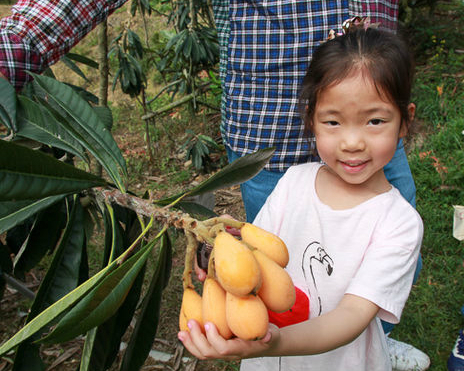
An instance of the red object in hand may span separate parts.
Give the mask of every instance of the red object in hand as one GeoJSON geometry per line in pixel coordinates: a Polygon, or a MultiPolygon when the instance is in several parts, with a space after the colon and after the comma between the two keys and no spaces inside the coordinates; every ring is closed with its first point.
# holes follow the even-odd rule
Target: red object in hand
{"type": "Polygon", "coordinates": [[[280,328],[283,327],[302,322],[309,319],[310,307],[309,299],[305,293],[296,287],[295,288],[296,294],[296,298],[295,303],[292,308],[285,312],[278,313],[268,310],[269,318],[269,322],[274,324],[280,328]]]}

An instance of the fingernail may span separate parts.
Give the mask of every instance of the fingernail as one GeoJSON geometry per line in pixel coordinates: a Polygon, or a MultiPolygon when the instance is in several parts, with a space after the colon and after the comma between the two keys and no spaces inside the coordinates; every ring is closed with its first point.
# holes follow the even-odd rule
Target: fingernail
{"type": "Polygon", "coordinates": [[[209,331],[210,327],[211,327],[209,323],[208,323],[204,325],[205,330],[208,331],[209,331]]]}
{"type": "Polygon", "coordinates": [[[188,321],[187,325],[189,329],[192,329],[192,326],[191,321],[188,321]]]}
{"type": "Polygon", "coordinates": [[[178,333],[178,338],[182,343],[185,339],[184,337],[183,334],[179,333],[178,333]]]}

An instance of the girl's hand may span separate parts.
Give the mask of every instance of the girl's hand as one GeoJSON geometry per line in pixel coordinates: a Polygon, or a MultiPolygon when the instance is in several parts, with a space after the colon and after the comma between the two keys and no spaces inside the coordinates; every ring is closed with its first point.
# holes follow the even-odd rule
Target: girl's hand
{"type": "Polygon", "coordinates": [[[201,331],[200,325],[195,320],[189,320],[188,324],[190,332],[184,331],[178,332],[178,337],[190,353],[201,360],[212,359],[238,360],[239,359],[256,357],[266,355],[271,348],[276,345],[280,336],[279,329],[275,326],[270,324],[268,332],[263,339],[252,341],[248,341],[237,338],[226,340],[219,334],[215,325],[209,321],[205,325],[206,337],[201,331]]]}

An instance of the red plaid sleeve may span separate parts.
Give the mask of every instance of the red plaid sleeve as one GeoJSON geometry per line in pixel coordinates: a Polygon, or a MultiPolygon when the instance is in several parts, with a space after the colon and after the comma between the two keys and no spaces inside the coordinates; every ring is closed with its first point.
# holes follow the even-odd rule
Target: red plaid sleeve
{"type": "Polygon", "coordinates": [[[16,5],[12,7],[12,15],[0,20],[0,72],[4,74],[17,89],[21,88],[31,78],[25,71],[40,73],[47,67],[56,62],[96,26],[104,20],[117,8],[123,5],[128,0],[18,0],[16,5]]]}

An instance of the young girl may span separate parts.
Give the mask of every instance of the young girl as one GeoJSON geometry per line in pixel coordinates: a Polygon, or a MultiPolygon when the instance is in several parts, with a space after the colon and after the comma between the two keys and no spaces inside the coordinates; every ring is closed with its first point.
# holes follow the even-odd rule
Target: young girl
{"type": "Polygon", "coordinates": [[[382,371],[391,369],[380,319],[397,324],[410,291],[423,233],[422,220],[415,210],[386,179],[383,169],[393,156],[399,139],[407,135],[416,107],[409,103],[414,64],[406,46],[396,35],[375,29],[356,29],[321,45],[314,55],[302,88],[302,100],[305,106],[305,126],[315,135],[318,153],[324,164],[310,163],[291,167],[279,182],[255,220],[255,224],[280,236],[290,249],[290,261],[287,268],[297,288],[307,295],[311,306],[309,318],[300,318],[301,322],[279,328],[271,324],[268,333],[263,339],[255,341],[226,340],[221,337],[212,323],[205,324],[206,336],[201,333],[198,323],[189,320],[190,332],[179,332],[179,338],[191,353],[201,359],[217,358],[242,359],[241,371],[306,370],[331,370],[382,371]]]}

